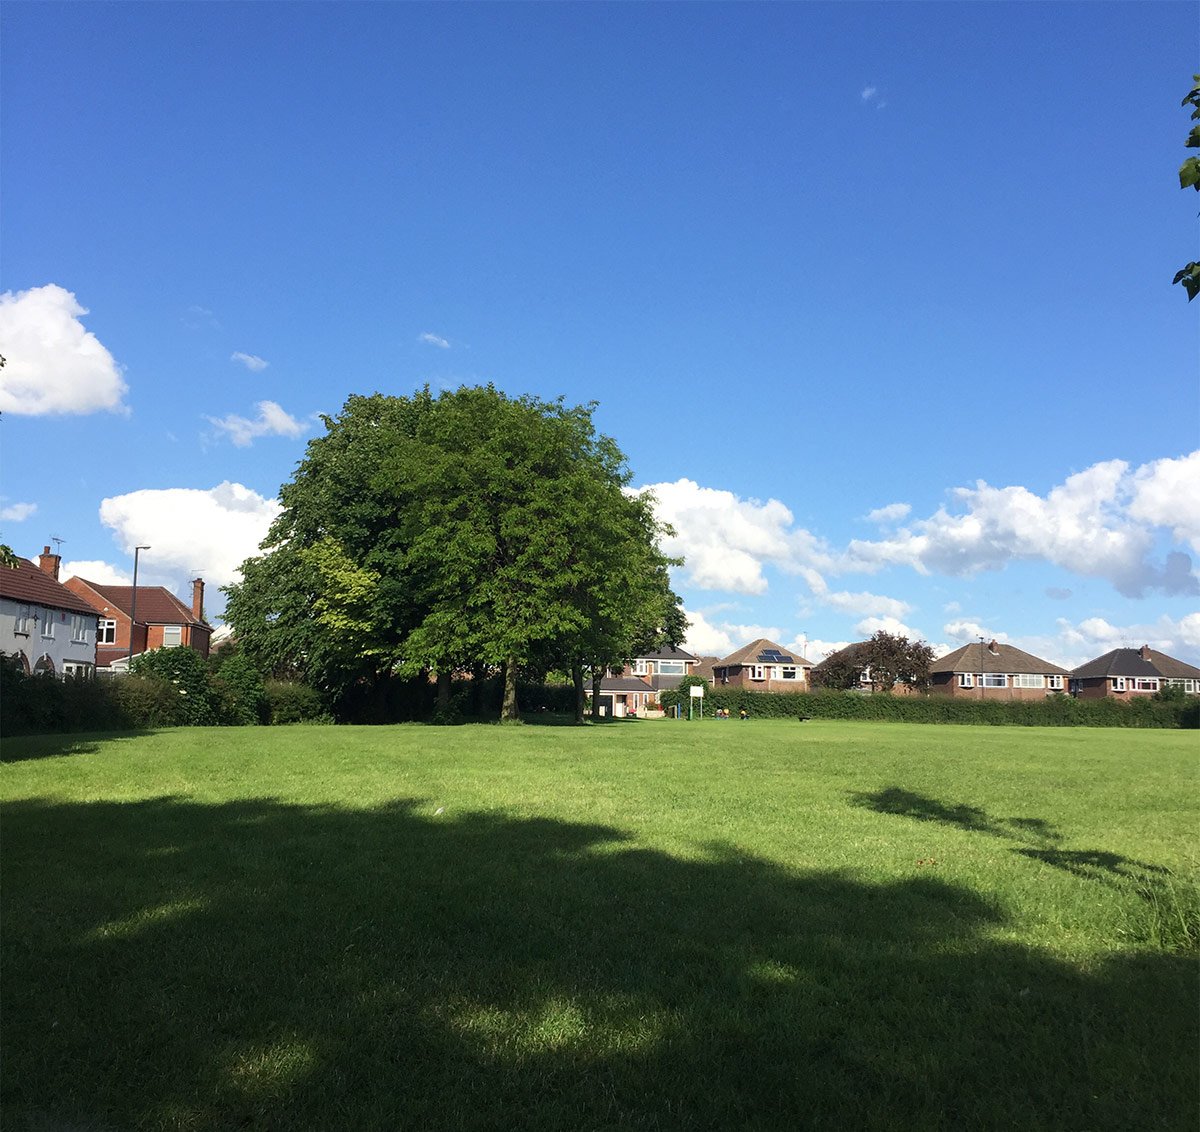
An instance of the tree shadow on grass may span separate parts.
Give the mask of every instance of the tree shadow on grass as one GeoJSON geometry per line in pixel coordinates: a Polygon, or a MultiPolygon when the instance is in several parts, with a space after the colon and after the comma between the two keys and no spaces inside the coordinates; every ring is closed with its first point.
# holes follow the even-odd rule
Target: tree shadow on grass
{"type": "Polygon", "coordinates": [[[5,737],[0,743],[0,762],[16,762],[75,755],[92,754],[98,752],[103,745],[113,740],[140,738],[153,733],[149,731],[126,730],[115,732],[93,733],[55,733],[27,736],[5,737]]]}
{"type": "Polygon", "coordinates": [[[4,822],[5,1074],[5,1127],[334,1129],[590,1128],[1190,1128],[1194,1122],[1194,966],[1173,956],[1123,955],[1086,972],[995,936],[1003,918],[981,894],[928,876],[875,885],[836,870],[792,871],[718,843],[687,860],[640,846],[615,828],[483,813],[439,814],[415,798],[370,811],[262,800],[210,805],[163,797],[131,804],[27,800],[8,805],[4,822]]]}

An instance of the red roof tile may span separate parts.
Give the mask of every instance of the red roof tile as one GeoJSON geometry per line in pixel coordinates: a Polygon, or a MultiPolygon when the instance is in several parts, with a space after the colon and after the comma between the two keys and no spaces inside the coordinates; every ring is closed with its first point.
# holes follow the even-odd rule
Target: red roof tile
{"type": "Polygon", "coordinates": [[[27,559],[18,559],[16,568],[12,569],[0,567],[0,596],[18,601],[74,612],[95,614],[95,610],[86,602],[27,559]]]}
{"type": "MultiPolygon", "coordinates": [[[[206,622],[195,619],[189,607],[164,587],[138,585],[137,590],[137,620],[139,624],[179,624],[208,626],[206,622]]],[[[80,578],[104,602],[129,617],[131,612],[133,586],[104,585],[80,578]]]]}

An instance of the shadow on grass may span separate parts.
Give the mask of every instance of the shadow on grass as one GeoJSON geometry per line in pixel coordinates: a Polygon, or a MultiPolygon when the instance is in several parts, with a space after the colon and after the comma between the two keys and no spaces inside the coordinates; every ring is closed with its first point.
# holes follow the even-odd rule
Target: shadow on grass
{"type": "Polygon", "coordinates": [[[928,876],[875,885],[835,871],[794,872],[719,844],[688,860],[640,847],[615,828],[476,813],[440,814],[415,799],[372,810],[286,805],[268,799],[211,805],[167,797],[141,803],[17,801],[4,814],[4,1128],[646,1128],[1190,1128],[1194,1122],[1194,965],[1172,956],[1120,955],[1085,972],[996,936],[1001,916],[977,893],[928,876]]]}
{"type": "Polygon", "coordinates": [[[47,758],[97,753],[102,745],[112,740],[139,738],[154,733],[148,730],[142,731],[128,730],[119,732],[91,733],[57,733],[27,736],[5,737],[0,743],[0,762],[16,762],[47,758]]]}

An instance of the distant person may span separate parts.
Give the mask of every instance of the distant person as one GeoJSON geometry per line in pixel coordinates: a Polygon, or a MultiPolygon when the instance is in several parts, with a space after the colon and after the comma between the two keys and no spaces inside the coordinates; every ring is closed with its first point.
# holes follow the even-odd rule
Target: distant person
{"type": "Polygon", "coordinates": [[[744,721],[748,719],[748,714],[744,707],[739,712],[739,716],[740,720],[744,721]]]}

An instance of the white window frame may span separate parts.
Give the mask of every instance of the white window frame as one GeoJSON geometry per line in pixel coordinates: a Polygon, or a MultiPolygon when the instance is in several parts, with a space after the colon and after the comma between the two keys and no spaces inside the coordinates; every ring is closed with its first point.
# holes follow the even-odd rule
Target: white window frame
{"type": "Polygon", "coordinates": [[[781,668],[781,680],[796,680],[799,678],[798,673],[798,668],[794,666],[785,666],[781,668]]]}
{"type": "Polygon", "coordinates": [[[1009,688],[1008,675],[1003,673],[984,673],[982,676],[981,686],[986,689],[990,688],[994,689],[1009,688]]]}
{"type": "Polygon", "coordinates": [[[958,686],[961,688],[973,688],[975,683],[973,674],[969,673],[958,673],[958,686]]]}
{"type": "Polygon", "coordinates": [[[1045,677],[1035,674],[1014,674],[1012,678],[1014,688],[1029,689],[1045,689],[1045,677]]]}
{"type": "Polygon", "coordinates": [[[1148,692],[1157,692],[1159,689],[1159,682],[1157,678],[1135,678],[1134,683],[1134,690],[1148,692]]]}
{"type": "Polygon", "coordinates": [[[97,644],[115,644],[116,639],[117,623],[115,619],[100,618],[98,622],[97,639],[97,644]]]}
{"type": "Polygon", "coordinates": [[[650,662],[644,659],[634,659],[633,671],[635,675],[641,676],[650,674],[652,670],[650,662]]]}
{"type": "Polygon", "coordinates": [[[1050,675],[1047,679],[1048,687],[1052,690],[1062,690],[1064,678],[1060,675],[1050,675]]]}
{"type": "Polygon", "coordinates": [[[83,615],[77,614],[73,614],[71,618],[71,638],[73,642],[87,643],[87,620],[83,615]]]}
{"type": "Polygon", "coordinates": [[[28,636],[31,634],[30,624],[33,618],[33,614],[32,607],[28,605],[19,606],[15,619],[14,626],[14,634],[28,636]]]}
{"type": "Polygon", "coordinates": [[[61,674],[64,679],[69,679],[78,676],[90,678],[92,671],[92,665],[88,663],[68,660],[62,661],[62,670],[61,674]]]}
{"type": "Polygon", "coordinates": [[[656,672],[660,675],[686,675],[687,671],[686,662],[681,660],[661,660],[656,663],[656,672]]]}
{"type": "Polygon", "coordinates": [[[1111,684],[1112,690],[1119,692],[1123,692],[1127,690],[1126,682],[1126,678],[1122,676],[1119,676],[1111,678],[1111,684]]]}
{"type": "Polygon", "coordinates": [[[183,629],[183,625],[163,625],[163,648],[182,647],[183,643],[182,639],[183,629]],[[169,633],[177,638],[172,641],[167,638],[169,633]]]}
{"type": "Polygon", "coordinates": [[[55,639],[55,620],[52,611],[47,610],[42,620],[42,629],[41,634],[43,639],[51,640],[55,639]]]}
{"type": "Polygon", "coordinates": [[[760,665],[753,665],[750,673],[751,679],[760,681],[765,679],[764,670],[764,666],[760,665]]]}

